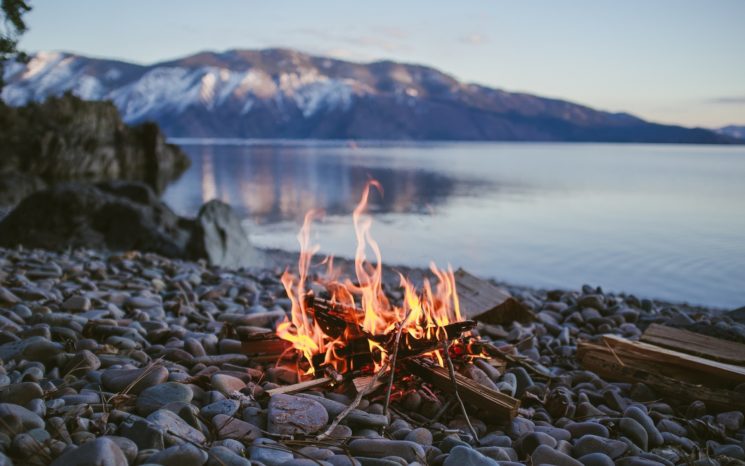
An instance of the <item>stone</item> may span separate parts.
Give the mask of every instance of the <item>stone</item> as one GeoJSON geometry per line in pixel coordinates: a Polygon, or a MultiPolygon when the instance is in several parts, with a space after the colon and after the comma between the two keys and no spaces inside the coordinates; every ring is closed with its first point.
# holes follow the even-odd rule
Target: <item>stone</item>
{"type": "Polygon", "coordinates": [[[329,415],[323,405],[312,399],[284,394],[280,394],[271,397],[268,405],[267,422],[268,431],[275,434],[293,435],[297,433],[309,434],[317,432],[329,422],[329,415]]]}
{"type": "Polygon", "coordinates": [[[523,453],[523,456],[529,456],[539,445],[547,445],[552,448],[555,448],[557,444],[557,440],[545,433],[539,432],[530,432],[520,437],[516,443],[517,449],[523,453]]]}
{"type": "Polygon", "coordinates": [[[222,446],[214,446],[208,451],[209,458],[207,462],[207,466],[251,466],[251,461],[239,455],[227,448],[222,446]]]}
{"type": "Polygon", "coordinates": [[[432,445],[433,439],[432,433],[428,429],[424,428],[416,428],[408,433],[405,437],[404,440],[412,441],[421,445],[432,445]]]}
{"type": "Polygon", "coordinates": [[[240,379],[226,374],[214,374],[211,378],[211,382],[212,388],[226,395],[229,395],[244,388],[247,384],[240,379]]]}
{"type": "Polygon", "coordinates": [[[374,458],[382,458],[388,456],[398,456],[409,462],[418,461],[422,460],[426,457],[424,449],[418,444],[413,442],[402,440],[372,439],[358,439],[350,441],[349,446],[350,452],[355,456],[369,457],[374,458]]]}
{"type": "Polygon", "coordinates": [[[165,445],[164,434],[163,429],[143,419],[138,419],[131,423],[127,424],[123,423],[120,427],[121,435],[134,442],[140,450],[153,449],[162,450],[165,445]]]}
{"type": "Polygon", "coordinates": [[[279,466],[294,459],[294,456],[292,452],[288,450],[284,450],[283,447],[272,440],[264,438],[260,438],[255,440],[249,450],[249,459],[253,462],[258,462],[266,465],[267,466],[279,466]],[[268,447],[264,445],[272,445],[268,447]]]}
{"type": "Polygon", "coordinates": [[[261,436],[261,431],[257,426],[233,417],[223,414],[217,414],[212,418],[212,422],[216,429],[220,439],[233,439],[243,441],[256,439],[261,436]]]}
{"type": "Polygon", "coordinates": [[[733,432],[739,430],[743,426],[743,422],[745,417],[742,411],[727,411],[729,412],[718,413],[716,417],[717,422],[723,425],[727,431],[733,432]]]}
{"type": "Polygon", "coordinates": [[[571,457],[546,445],[541,445],[535,449],[530,458],[531,458],[532,464],[537,465],[546,464],[544,465],[565,466],[582,466],[582,463],[571,457]]]}
{"type": "Polygon", "coordinates": [[[90,310],[91,306],[91,302],[89,298],[84,296],[76,295],[67,299],[61,306],[66,310],[76,312],[82,312],[90,310]]]}
{"type": "Polygon", "coordinates": [[[33,412],[21,406],[8,403],[0,403],[0,431],[8,435],[13,435],[36,428],[42,428],[46,425],[43,419],[33,412]]]}
{"type": "Polygon", "coordinates": [[[198,258],[206,258],[211,265],[234,269],[251,266],[257,267],[264,263],[263,255],[250,242],[248,233],[243,226],[242,220],[229,205],[216,199],[205,203],[199,210],[189,242],[188,248],[191,256],[198,258]]]}
{"type": "Polygon", "coordinates": [[[579,460],[584,466],[614,466],[614,461],[607,455],[603,453],[590,453],[580,457],[579,460]]]}
{"type": "Polygon", "coordinates": [[[609,437],[610,435],[607,427],[597,422],[588,422],[575,422],[565,425],[564,428],[569,431],[573,438],[579,438],[586,435],[596,435],[600,437],[609,437]]]}
{"type": "Polygon", "coordinates": [[[687,436],[687,429],[677,422],[671,419],[661,419],[657,425],[658,430],[662,433],[667,432],[674,434],[678,436],[687,436]]]}
{"type": "Polygon", "coordinates": [[[647,432],[641,424],[634,419],[627,417],[623,417],[619,423],[620,431],[624,434],[640,448],[645,451],[648,450],[649,441],[647,432]]]}
{"type": "Polygon", "coordinates": [[[128,460],[116,442],[106,437],[102,437],[84,444],[76,448],[69,450],[54,460],[50,466],[128,466],[128,460]]]}
{"type": "Polygon", "coordinates": [[[142,391],[136,401],[136,407],[139,414],[146,415],[161,408],[170,403],[179,402],[190,403],[193,397],[193,393],[190,387],[180,383],[172,382],[168,382],[148,388],[142,391]]]}
{"type": "Polygon", "coordinates": [[[205,419],[210,419],[218,414],[226,415],[232,417],[237,412],[240,407],[240,402],[236,400],[228,399],[220,400],[205,406],[201,408],[200,413],[205,419]]]}
{"type": "Polygon", "coordinates": [[[337,454],[330,457],[325,460],[333,466],[359,466],[362,464],[354,458],[350,458],[349,456],[341,454],[337,454]]]}
{"type": "Polygon", "coordinates": [[[130,394],[138,394],[147,388],[156,386],[167,381],[169,373],[167,369],[162,366],[152,366],[154,367],[139,369],[109,369],[104,372],[101,377],[101,383],[106,390],[116,393],[122,393],[126,390],[130,394]]]}
{"type": "Polygon", "coordinates": [[[163,409],[159,409],[149,415],[146,420],[165,430],[165,435],[166,443],[183,443],[182,438],[195,443],[200,444],[206,440],[204,434],[190,425],[176,414],[171,411],[163,409]],[[168,431],[172,432],[177,435],[171,435],[168,431]]]}
{"type": "Polygon", "coordinates": [[[624,416],[635,420],[646,430],[648,438],[648,445],[651,447],[661,446],[663,444],[663,440],[661,434],[655,425],[654,422],[645,411],[636,406],[629,406],[623,413],[624,416]]]}
{"type": "Polygon", "coordinates": [[[101,361],[95,354],[88,350],[85,349],[80,351],[67,361],[62,368],[62,374],[67,375],[82,376],[91,371],[97,370],[101,365],[101,361]]]}
{"type": "Polygon", "coordinates": [[[573,451],[574,457],[579,457],[594,453],[602,453],[608,455],[611,459],[615,459],[621,456],[627,451],[628,447],[624,442],[594,435],[588,434],[575,441],[573,451]]]}
{"type": "Polygon", "coordinates": [[[18,405],[25,405],[33,399],[43,398],[44,393],[40,385],[34,382],[22,382],[19,383],[8,385],[0,389],[0,402],[6,403],[10,403],[18,405]]]}
{"type": "Polygon", "coordinates": [[[6,362],[23,359],[31,361],[49,362],[54,359],[57,354],[61,353],[64,349],[60,343],[53,342],[42,336],[32,336],[23,340],[6,343],[0,346],[0,359],[6,362]]]}
{"type": "MultiPolygon", "coordinates": [[[[347,415],[345,419],[345,423],[357,427],[365,427],[376,428],[388,426],[389,420],[387,416],[372,414],[368,413],[359,409],[353,409],[347,415]]],[[[330,418],[334,418],[347,409],[348,405],[337,401],[313,395],[300,393],[296,396],[311,399],[321,404],[327,411],[330,418]]]]}
{"type": "Polygon", "coordinates": [[[207,453],[193,445],[189,443],[185,443],[181,445],[176,445],[165,449],[147,458],[147,462],[164,466],[201,466],[207,461],[208,457],[207,453]]]}
{"type": "Polygon", "coordinates": [[[134,463],[138,453],[139,449],[137,445],[133,441],[125,437],[108,435],[100,438],[106,438],[111,440],[118,445],[124,454],[127,459],[129,463],[134,463]]]}
{"type": "Polygon", "coordinates": [[[184,227],[183,222],[145,183],[113,181],[96,185],[83,183],[63,183],[32,194],[26,198],[0,222],[0,245],[7,247],[22,246],[52,250],[85,247],[101,250],[123,251],[128,250],[143,250],[171,257],[186,257],[186,245],[190,236],[190,229],[184,227]]]}
{"type": "Polygon", "coordinates": [[[462,446],[457,446],[451,450],[448,456],[444,461],[443,466],[499,466],[500,463],[468,447],[462,446]]]}

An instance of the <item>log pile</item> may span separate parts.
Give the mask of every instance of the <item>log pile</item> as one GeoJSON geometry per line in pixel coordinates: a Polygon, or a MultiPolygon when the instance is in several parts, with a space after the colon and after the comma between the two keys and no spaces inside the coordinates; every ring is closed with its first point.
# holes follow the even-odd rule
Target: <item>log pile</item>
{"type": "Polygon", "coordinates": [[[605,335],[596,343],[584,341],[578,344],[577,353],[578,360],[584,368],[595,372],[607,379],[629,382],[642,382],[665,395],[681,401],[701,400],[709,405],[723,409],[745,409],[745,398],[733,388],[745,382],[745,345],[684,330],[660,325],[651,325],[638,341],[633,341],[613,335],[605,335]]]}
{"type": "MultiPolygon", "coordinates": [[[[462,399],[463,408],[479,410],[490,414],[496,419],[508,421],[517,416],[520,401],[475,381],[457,372],[435,365],[430,354],[436,351],[451,364],[470,364],[469,360],[478,355],[494,367],[502,369],[515,362],[507,353],[470,335],[470,331],[477,323],[473,320],[465,320],[441,327],[431,337],[415,339],[405,332],[394,331],[384,335],[371,335],[366,333],[357,322],[350,321],[348,316],[361,312],[308,293],[305,302],[306,309],[327,335],[345,338],[345,346],[336,352],[346,360],[348,373],[336,375],[331,368],[324,364],[324,355],[320,354],[313,358],[312,364],[316,374],[315,378],[268,391],[269,396],[299,392],[314,388],[341,389],[352,386],[358,395],[368,394],[388,386],[386,397],[386,409],[391,395],[391,387],[396,377],[414,375],[426,384],[462,399]],[[369,341],[373,341],[394,356],[390,362],[397,367],[380,370],[381,374],[372,374],[371,368],[380,356],[371,353],[369,341]]],[[[461,296],[461,309],[465,316],[488,323],[529,322],[535,317],[503,289],[460,270],[456,274],[457,285],[461,296]]],[[[290,343],[273,333],[240,334],[243,353],[258,361],[282,360],[296,364],[300,362],[290,343]]]]}

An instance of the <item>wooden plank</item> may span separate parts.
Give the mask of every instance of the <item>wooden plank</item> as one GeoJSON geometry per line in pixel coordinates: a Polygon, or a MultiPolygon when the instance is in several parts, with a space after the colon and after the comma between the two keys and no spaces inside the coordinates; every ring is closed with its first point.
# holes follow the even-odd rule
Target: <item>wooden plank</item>
{"type": "Polygon", "coordinates": [[[301,382],[268,390],[266,392],[270,397],[279,394],[290,394],[304,391],[312,388],[323,387],[332,384],[335,380],[331,377],[322,377],[319,378],[301,382]]]}
{"type": "Polygon", "coordinates": [[[745,344],[725,340],[697,333],[687,330],[656,324],[651,324],[641,337],[641,341],[648,343],[717,361],[736,365],[745,366],[745,344]]]}
{"type": "Polygon", "coordinates": [[[624,360],[623,364],[618,362],[617,355],[607,347],[586,342],[580,342],[578,346],[577,355],[582,367],[595,373],[608,380],[614,380],[635,383],[644,383],[662,395],[678,400],[685,401],[701,400],[705,402],[707,406],[720,409],[736,409],[745,410],[745,398],[741,393],[726,389],[697,384],[664,375],[653,367],[641,364],[637,361],[624,360]]]}
{"type": "Polygon", "coordinates": [[[650,362],[660,366],[660,370],[666,371],[669,367],[682,377],[688,374],[699,374],[703,376],[711,377],[715,380],[737,384],[745,382],[745,367],[709,360],[701,357],[663,348],[642,342],[628,340],[614,335],[603,335],[603,342],[611,348],[622,362],[629,360],[636,360],[650,362]]]}
{"type": "MultiPolygon", "coordinates": [[[[464,403],[472,405],[503,421],[508,421],[517,416],[520,404],[519,400],[482,385],[456,372],[456,382],[458,386],[458,392],[464,403]]],[[[450,376],[447,369],[416,359],[406,361],[406,366],[410,371],[424,380],[433,384],[441,390],[450,393],[454,391],[450,376]]]]}
{"type": "Polygon", "coordinates": [[[462,269],[458,269],[454,274],[461,311],[463,318],[493,324],[505,324],[517,321],[523,323],[534,321],[536,316],[518,301],[511,296],[507,290],[474,276],[462,269]]]}

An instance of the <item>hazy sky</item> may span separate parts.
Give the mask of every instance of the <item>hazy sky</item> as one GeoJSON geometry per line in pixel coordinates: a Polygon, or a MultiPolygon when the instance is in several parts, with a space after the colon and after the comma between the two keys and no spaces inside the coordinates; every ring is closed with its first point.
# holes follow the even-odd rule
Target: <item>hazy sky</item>
{"type": "Polygon", "coordinates": [[[288,47],[360,62],[384,58],[432,65],[461,79],[504,89],[566,99],[606,110],[627,111],[651,120],[689,125],[716,126],[732,123],[745,124],[745,0],[523,0],[378,0],[374,1],[328,0],[149,0],[106,1],[98,0],[31,0],[34,9],[28,16],[29,31],[20,44],[28,50],[62,50],[103,57],[112,57],[148,64],[204,50],[240,48],[288,47]]]}

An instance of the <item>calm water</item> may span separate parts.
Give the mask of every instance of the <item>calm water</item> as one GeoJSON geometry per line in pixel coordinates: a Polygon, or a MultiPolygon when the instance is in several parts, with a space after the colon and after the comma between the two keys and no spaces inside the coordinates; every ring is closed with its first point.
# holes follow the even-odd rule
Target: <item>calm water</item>
{"type": "Polygon", "coordinates": [[[180,214],[193,215],[204,201],[217,197],[236,206],[251,224],[253,241],[260,246],[297,250],[296,235],[302,215],[310,208],[323,208],[328,215],[315,227],[314,236],[324,252],[347,257],[354,255],[354,237],[350,214],[368,177],[377,178],[384,187],[384,197],[374,196],[371,209],[374,214],[373,235],[381,245],[384,263],[422,266],[433,260],[512,283],[541,287],[577,288],[584,283],[603,286],[605,290],[626,291],[642,296],[723,307],[745,306],[745,147],[585,144],[442,143],[408,145],[362,144],[358,147],[328,142],[289,143],[203,142],[178,141],[193,159],[191,169],[165,192],[165,200],[180,214]]]}

